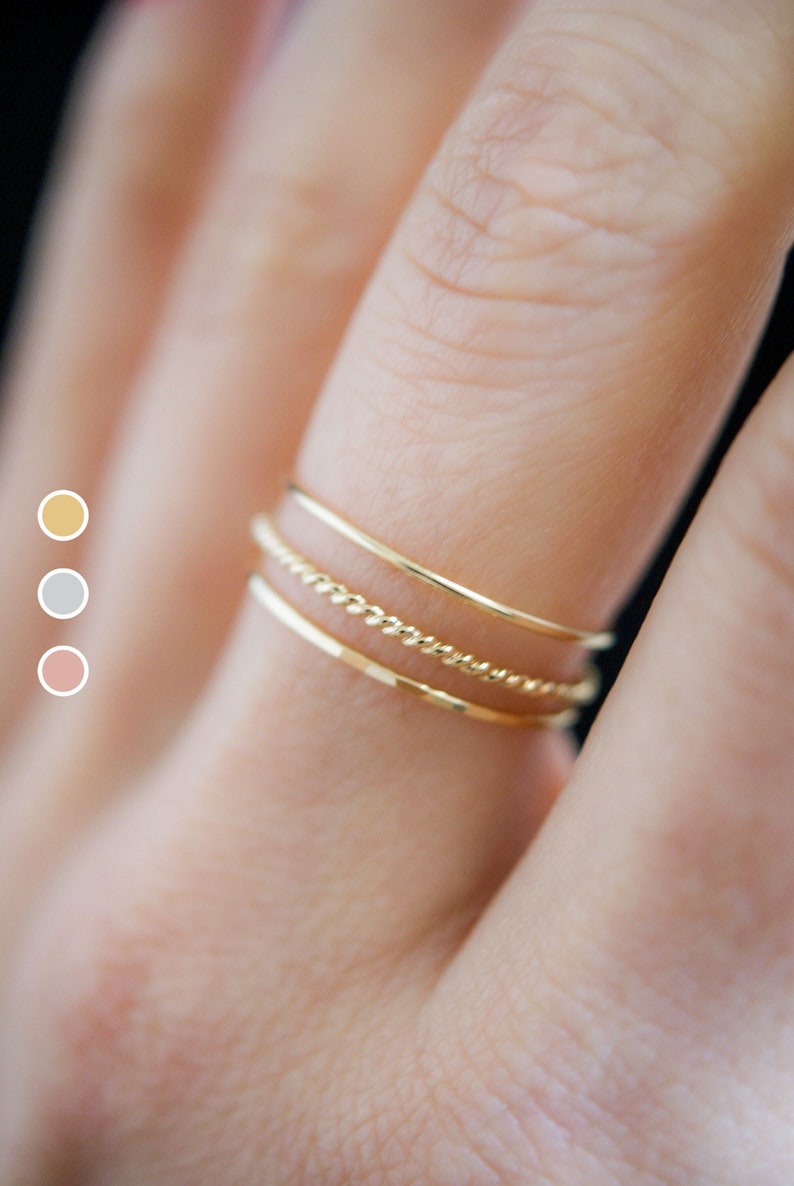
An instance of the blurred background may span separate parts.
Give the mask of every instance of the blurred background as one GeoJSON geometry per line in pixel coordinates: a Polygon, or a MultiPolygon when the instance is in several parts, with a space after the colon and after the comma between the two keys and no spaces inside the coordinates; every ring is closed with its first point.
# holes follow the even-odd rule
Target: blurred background
{"type": "MultiPolygon", "coordinates": [[[[4,335],[19,280],[25,246],[37,200],[46,175],[70,78],[103,4],[52,1],[6,4],[0,16],[0,175],[0,313],[4,335]]],[[[618,669],[675,550],[727,446],[759,396],[794,346],[794,260],[790,259],[776,307],[721,438],[664,548],[619,623],[620,645],[604,659],[605,687],[618,669]]],[[[583,733],[590,722],[583,721],[583,733]]]]}

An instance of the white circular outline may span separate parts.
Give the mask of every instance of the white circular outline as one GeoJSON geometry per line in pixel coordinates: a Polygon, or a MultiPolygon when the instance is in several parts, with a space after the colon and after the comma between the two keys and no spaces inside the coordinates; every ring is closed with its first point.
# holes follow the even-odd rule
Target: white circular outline
{"type": "Polygon", "coordinates": [[[53,540],[64,542],[78,538],[85,530],[89,520],[89,511],[85,500],[77,493],[68,489],[60,489],[49,492],[41,501],[37,512],[38,524],[43,533],[53,540]],[[79,502],[84,512],[84,519],[80,528],[71,535],[57,535],[53,533],[44,525],[42,512],[45,505],[51,499],[60,495],[69,495],[79,502]]]}
{"type": "Polygon", "coordinates": [[[89,673],[89,665],[83,653],[75,647],[64,645],[57,645],[48,649],[40,658],[37,669],[38,678],[43,689],[52,695],[60,697],[69,697],[80,691],[86,684],[89,673]],[[84,674],[80,683],[74,688],[68,691],[58,691],[50,687],[45,681],[42,674],[43,665],[49,656],[56,651],[68,651],[74,653],[82,660],[84,667],[84,674]]]}
{"type": "Polygon", "coordinates": [[[56,568],[49,571],[44,575],[39,583],[37,594],[39,604],[44,612],[53,619],[66,620],[78,616],[85,608],[89,599],[89,588],[87,582],[82,574],[71,568],[56,568]],[[80,607],[70,613],[62,614],[53,612],[45,603],[42,596],[42,590],[45,583],[52,576],[65,573],[77,577],[82,586],[84,596],[80,607]]]}

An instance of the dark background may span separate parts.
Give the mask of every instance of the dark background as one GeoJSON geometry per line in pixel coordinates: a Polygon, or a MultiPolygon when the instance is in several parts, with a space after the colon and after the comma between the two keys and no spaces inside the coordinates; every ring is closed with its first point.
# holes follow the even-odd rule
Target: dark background
{"type": "MultiPolygon", "coordinates": [[[[0,315],[5,326],[18,280],[21,261],[36,199],[44,180],[67,87],[79,54],[103,5],[96,3],[51,3],[6,4],[0,17],[0,185],[0,315]]],[[[603,667],[606,687],[619,667],[687,525],[726,448],[750,410],[783,361],[794,348],[794,269],[791,258],[779,299],[737,402],[713,455],[662,552],[619,623],[620,644],[604,658],[603,667]]]]}

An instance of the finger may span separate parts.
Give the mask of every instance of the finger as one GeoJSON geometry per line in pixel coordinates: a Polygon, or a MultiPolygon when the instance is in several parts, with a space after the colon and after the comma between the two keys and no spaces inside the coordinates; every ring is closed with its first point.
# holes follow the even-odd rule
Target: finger
{"type": "MultiPolygon", "coordinates": [[[[499,985],[490,995],[488,1042],[474,1038],[465,1056],[478,1066],[479,1104],[524,1094],[525,1105],[510,1113],[513,1135],[543,1158],[555,1121],[576,1132],[567,1175],[598,1148],[629,1163],[638,1175],[661,1163],[678,1167],[676,1181],[698,1180],[705,1165],[715,1182],[747,1182],[763,1159],[777,1167],[771,1180],[787,1180],[794,1164],[790,1120],[794,1027],[791,993],[794,947],[792,847],[794,843],[794,687],[790,639],[794,617],[794,361],[789,361],[731,450],[693,524],[624,670],[581,756],[573,779],[536,843],[451,971],[438,998],[446,1036],[477,1032],[484,984],[499,967],[499,985]],[[542,1075],[558,1083],[555,1099],[534,1094],[542,1075]],[[529,901],[545,904],[526,926],[529,901]],[[577,1082],[565,1070],[576,1060],[577,1082]],[[652,1100],[655,1124],[645,1117],[652,1100]]],[[[509,1129],[490,1133],[498,1147],[509,1129]]],[[[444,1072],[454,1079],[456,1056],[444,1072]]]]}
{"type": "Polygon", "coordinates": [[[278,53],[247,99],[219,181],[192,243],[154,353],[121,436],[123,453],[92,519],[92,552],[85,571],[92,585],[92,613],[78,620],[74,640],[91,662],[90,682],[70,704],[47,704],[29,724],[6,768],[3,830],[16,838],[7,871],[6,911],[13,918],[19,893],[94,800],[162,743],[195,695],[239,602],[250,512],[274,497],[279,474],[285,472],[307,411],[381,245],[434,145],[477,74],[510,14],[511,4],[401,2],[394,0],[322,0],[299,7],[283,38],[278,53]]]}
{"type": "MultiPolygon", "coordinates": [[[[793,179],[791,129],[781,122],[790,94],[791,9],[774,5],[758,8],[610,5],[608,22],[600,7],[538,4],[521,25],[440,152],[371,284],[312,419],[297,470],[302,483],[338,512],[410,557],[500,600],[576,626],[600,627],[635,579],[699,461],[743,367],[776,283],[787,232],[793,179]],[[751,89],[735,83],[760,60],[751,89]]],[[[542,802],[557,742],[444,715],[341,668],[252,606],[247,609],[225,673],[190,739],[208,769],[199,812],[231,813],[226,766],[239,772],[241,813],[252,812],[248,784],[259,777],[289,820],[302,818],[296,787],[311,787],[310,808],[323,816],[318,842],[351,901],[366,901],[372,942],[399,942],[458,910],[462,927],[523,842],[516,823],[536,781],[542,802]]],[[[388,569],[289,503],[279,516],[284,536],[323,570],[404,621],[522,672],[565,672],[557,644],[520,636],[388,569]]],[[[474,700],[478,695],[420,653],[395,653],[395,641],[370,631],[275,567],[270,578],[284,597],[333,635],[384,664],[474,700]]]]}
{"type": "Polygon", "coordinates": [[[80,702],[112,722],[126,718],[139,755],[146,750],[148,725],[157,741],[192,699],[227,629],[240,592],[236,574],[248,549],[245,523],[252,508],[271,497],[290,460],[309,407],[369,271],[407,193],[509,12],[510,4],[492,5],[486,19],[471,4],[395,5],[392,0],[367,5],[351,0],[347,4],[310,3],[296,15],[272,70],[252,97],[216,194],[199,231],[138,407],[106,498],[104,522],[95,528],[97,606],[86,642],[94,657],[93,693],[80,702]],[[148,587],[130,596],[129,577],[143,571],[150,574],[148,587]],[[127,637],[146,637],[142,648],[129,648],[127,637]],[[150,677],[154,660],[161,678],[155,688],[150,677]],[[374,152],[386,135],[389,153],[374,152]]]}
{"type": "MultiPolygon", "coordinates": [[[[37,240],[29,289],[15,337],[0,467],[0,522],[5,554],[5,610],[0,621],[4,677],[0,691],[0,726],[6,729],[35,687],[38,656],[55,640],[57,630],[36,603],[35,590],[43,573],[55,566],[53,544],[36,530],[36,507],[49,490],[76,489],[93,509],[95,482],[104,459],[112,426],[158,312],[176,253],[200,199],[227,102],[244,61],[258,4],[253,0],[229,6],[210,0],[172,0],[159,5],[123,5],[107,17],[85,64],[67,130],[64,161],[37,240]]],[[[59,545],[58,564],[80,566],[85,540],[59,545]]]]}

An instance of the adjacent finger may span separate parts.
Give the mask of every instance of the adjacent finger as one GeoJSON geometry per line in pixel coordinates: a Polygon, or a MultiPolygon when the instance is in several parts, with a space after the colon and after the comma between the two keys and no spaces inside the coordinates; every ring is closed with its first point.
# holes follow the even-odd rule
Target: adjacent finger
{"type": "Polygon", "coordinates": [[[139,754],[145,752],[148,732],[158,741],[189,704],[213,660],[239,597],[238,571],[248,548],[246,522],[251,510],[271,499],[292,456],[312,400],[392,223],[447,122],[467,91],[510,12],[511,3],[492,4],[486,17],[474,4],[322,2],[309,3],[295,15],[275,61],[248,103],[216,193],[199,228],[161,338],[162,348],[152,360],[95,533],[96,608],[86,640],[94,658],[93,692],[81,704],[113,722],[126,717],[139,754]],[[146,589],[131,576],[147,572],[146,589]],[[128,638],[140,636],[143,646],[130,648],[128,638]],[[152,662],[161,677],[152,687],[152,662]]]}
{"type": "Polygon", "coordinates": [[[35,589],[48,568],[80,565],[85,539],[54,547],[36,528],[36,508],[48,491],[64,488],[77,490],[94,511],[94,495],[115,419],[158,315],[175,257],[200,200],[230,95],[248,55],[258,0],[226,5],[215,0],[170,0],[161,4],[125,5],[108,14],[84,67],[61,154],[67,156],[47,206],[33,256],[31,277],[13,350],[0,471],[0,519],[6,575],[0,637],[4,676],[0,690],[0,728],[7,728],[34,691],[38,658],[59,633],[37,604],[35,589]]]}
{"type": "Polygon", "coordinates": [[[78,620],[74,640],[92,664],[89,683],[70,705],[47,703],[30,723],[5,771],[4,833],[15,837],[4,901],[12,917],[18,894],[91,805],[168,738],[201,686],[240,598],[250,513],[274,498],[325,370],[382,244],[434,146],[476,77],[512,11],[512,5],[391,0],[316,0],[297,9],[276,54],[245,101],[217,183],[191,245],[154,351],[120,435],[121,455],[95,509],[86,572],[92,587],[91,613],[78,620]]]}
{"type": "Polygon", "coordinates": [[[631,656],[582,753],[576,772],[535,845],[450,970],[436,1000],[450,1082],[460,1070],[460,1034],[476,1034],[486,983],[490,983],[488,1041],[475,1037],[466,1050],[467,1065],[478,1067],[467,1103],[498,1112],[497,1100],[512,1101],[489,1138],[514,1158],[522,1147],[543,1160],[557,1124],[572,1134],[568,1176],[595,1153],[622,1161],[640,1175],[659,1163],[676,1167],[675,1181],[691,1181],[740,1182],[751,1180],[762,1160],[776,1168],[769,1181],[789,1179],[794,1166],[790,1108],[794,1039],[791,985],[794,968],[793,871],[794,821],[794,656],[789,642],[794,622],[794,361],[789,361],[729,453],[678,555],[631,656]],[[539,1091],[542,1079],[556,1083],[554,1093],[539,1091]],[[645,1119],[652,1101],[654,1124],[645,1119]]]}

